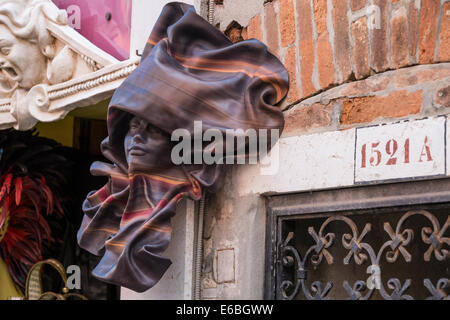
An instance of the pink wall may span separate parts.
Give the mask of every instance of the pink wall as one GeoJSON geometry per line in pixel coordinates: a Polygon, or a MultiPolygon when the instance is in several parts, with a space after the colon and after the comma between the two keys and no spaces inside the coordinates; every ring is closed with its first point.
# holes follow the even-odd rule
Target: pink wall
{"type": "Polygon", "coordinates": [[[131,18],[132,4],[132,0],[52,0],[59,8],[67,10],[69,19],[69,24],[97,46],[110,54],[120,60],[124,60],[129,58],[130,46],[131,18]],[[111,13],[111,18],[108,22],[106,18],[107,13],[111,13]]]}

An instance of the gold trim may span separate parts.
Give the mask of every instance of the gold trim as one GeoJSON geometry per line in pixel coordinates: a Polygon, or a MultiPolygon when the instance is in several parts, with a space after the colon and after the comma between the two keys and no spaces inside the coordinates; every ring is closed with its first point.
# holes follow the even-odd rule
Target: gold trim
{"type": "MultiPolygon", "coordinates": [[[[8,229],[9,223],[9,212],[7,212],[6,217],[6,218],[3,225],[0,229],[0,242],[2,241],[6,234],[8,229]]],[[[0,207],[0,215],[2,211],[2,210],[0,207]]]]}

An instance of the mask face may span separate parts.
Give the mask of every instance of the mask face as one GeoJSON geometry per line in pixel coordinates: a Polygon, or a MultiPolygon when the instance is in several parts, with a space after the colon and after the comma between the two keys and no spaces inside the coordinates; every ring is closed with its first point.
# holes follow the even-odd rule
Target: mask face
{"type": "Polygon", "coordinates": [[[154,127],[144,120],[134,116],[129,123],[129,130],[124,140],[124,144],[125,152],[130,173],[148,173],[159,169],[168,168],[171,164],[171,160],[170,158],[172,146],[169,135],[158,128],[154,127]]]}

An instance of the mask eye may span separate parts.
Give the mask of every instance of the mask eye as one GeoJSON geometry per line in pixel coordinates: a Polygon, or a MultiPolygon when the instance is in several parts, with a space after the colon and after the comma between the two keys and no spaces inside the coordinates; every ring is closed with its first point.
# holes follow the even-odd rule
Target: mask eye
{"type": "Polygon", "coordinates": [[[165,135],[165,132],[157,127],[153,126],[149,124],[147,127],[148,132],[149,132],[153,134],[165,135]]]}
{"type": "Polygon", "coordinates": [[[135,119],[132,119],[129,124],[130,130],[134,130],[138,129],[140,125],[140,121],[135,119]]]}

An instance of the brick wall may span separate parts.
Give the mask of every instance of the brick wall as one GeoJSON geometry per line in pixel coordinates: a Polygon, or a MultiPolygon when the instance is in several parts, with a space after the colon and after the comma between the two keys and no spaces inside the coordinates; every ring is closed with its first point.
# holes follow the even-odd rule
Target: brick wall
{"type": "MultiPolygon", "coordinates": [[[[282,60],[290,74],[291,89],[283,106],[286,111],[286,132],[294,134],[322,130],[336,130],[389,120],[449,113],[450,97],[450,0],[282,0],[262,1],[251,19],[242,25],[235,21],[225,31],[234,41],[255,38],[267,44],[270,50],[282,60]]],[[[218,15],[227,10],[227,3],[234,0],[225,0],[218,7],[218,15]]],[[[216,20],[220,25],[220,16],[216,20]]]]}

